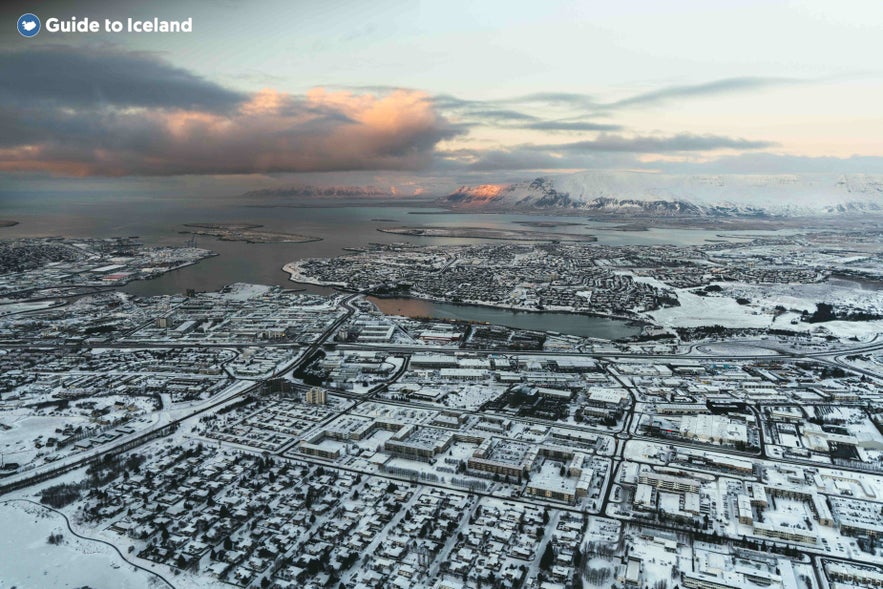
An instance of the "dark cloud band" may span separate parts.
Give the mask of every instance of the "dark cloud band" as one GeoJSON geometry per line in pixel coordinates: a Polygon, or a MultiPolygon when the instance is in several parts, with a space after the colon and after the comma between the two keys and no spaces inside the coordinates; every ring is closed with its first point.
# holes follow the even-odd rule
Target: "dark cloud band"
{"type": "Polygon", "coordinates": [[[0,78],[17,82],[3,85],[0,94],[0,171],[25,171],[77,175],[125,176],[130,175],[234,174],[366,170],[418,170],[429,166],[437,143],[464,132],[439,114],[427,94],[399,89],[382,96],[316,90],[302,97],[267,90],[253,94],[234,92],[174,66],[153,55],[105,48],[101,51],[53,45],[30,51],[5,52],[0,58],[0,78]]]}
{"type": "Polygon", "coordinates": [[[0,85],[0,101],[6,105],[31,105],[39,103],[78,108],[107,106],[191,109],[202,109],[215,112],[230,110],[247,98],[244,94],[232,91],[170,64],[149,53],[101,49],[75,48],[66,46],[48,45],[31,49],[0,52],[0,79],[12,82],[0,85]]]}

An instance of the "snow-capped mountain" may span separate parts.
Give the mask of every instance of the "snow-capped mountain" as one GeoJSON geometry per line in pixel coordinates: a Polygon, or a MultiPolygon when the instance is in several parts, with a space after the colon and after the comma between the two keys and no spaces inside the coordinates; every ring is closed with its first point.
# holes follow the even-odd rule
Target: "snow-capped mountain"
{"type": "Polygon", "coordinates": [[[637,172],[602,172],[598,171],[540,178],[520,183],[464,186],[442,199],[445,204],[458,208],[489,208],[502,209],[519,208],[542,209],[566,208],[610,214],[638,214],[658,216],[807,216],[827,214],[864,213],[883,213],[883,176],[861,175],[671,175],[637,172]]]}

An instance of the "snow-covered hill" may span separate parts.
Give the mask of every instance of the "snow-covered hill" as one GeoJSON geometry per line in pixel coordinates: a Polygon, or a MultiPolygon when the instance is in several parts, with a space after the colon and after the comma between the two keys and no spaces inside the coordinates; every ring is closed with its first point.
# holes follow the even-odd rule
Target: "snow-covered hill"
{"type": "Polygon", "coordinates": [[[567,208],[614,214],[640,214],[658,216],[796,216],[857,213],[883,213],[883,176],[860,175],[670,175],[636,172],[583,172],[575,174],[541,178],[514,184],[466,186],[443,198],[443,202],[454,207],[509,209],[514,208],[548,209],[567,208]]]}

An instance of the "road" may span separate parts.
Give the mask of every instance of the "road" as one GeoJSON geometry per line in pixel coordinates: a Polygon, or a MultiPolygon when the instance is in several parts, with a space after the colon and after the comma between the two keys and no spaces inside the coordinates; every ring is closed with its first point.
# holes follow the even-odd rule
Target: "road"
{"type": "MultiPolygon", "coordinates": [[[[498,349],[471,348],[467,350],[445,346],[397,344],[375,344],[341,343],[336,345],[342,350],[381,350],[394,353],[417,353],[421,352],[440,353],[466,352],[478,354],[548,357],[587,357],[599,359],[613,359],[692,360],[742,361],[749,360],[802,359],[828,361],[858,373],[864,372],[845,363],[841,360],[847,356],[883,350],[883,338],[878,336],[873,342],[835,350],[808,352],[787,351],[774,348],[764,348],[776,353],[740,354],[728,354],[696,353],[701,344],[691,345],[687,351],[682,353],[647,353],[525,350],[502,351],[498,349]]],[[[26,341],[15,343],[1,343],[0,349],[18,349],[23,346],[34,347],[51,346],[55,349],[108,348],[227,348],[245,345],[249,347],[296,347],[303,344],[292,342],[262,341],[244,343],[235,341],[223,342],[149,342],[143,341],[89,342],[67,345],[51,342],[26,341]]],[[[339,303],[351,313],[357,310],[350,303],[361,294],[353,293],[339,303]]],[[[882,378],[879,374],[868,373],[870,377],[882,378]]]]}
{"type": "MultiPolygon", "coordinates": [[[[16,488],[22,488],[28,481],[45,480],[54,473],[60,474],[97,460],[107,454],[119,452],[121,448],[131,449],[132,444],[144,443],[156,437],[156,432],[171,431],[184,421],[255,391],[267,380],[294,371],[314,355],[337,331],[340,327],[358,311],[353,303],[362,293],[351,293],[339,299],[338,304],[345,312],[322,332],[297,358],[268,377],[258,380],[246,388],[236,389],[200,404],[176,411],[163,411],[156,423],[147,429],[121,438],[86,453],[77,455],[4,479],[0,485],[0,495],[16,488]]],[[[729,356],[727,360],[768,360],[777,357],[814,360],[865,376],[880,379],[881,375],[872,371],[847,364],[844,359],[850,355],[870,352],[883,349],[883,338],[878,337],[872,342],[845,349],[804,353],[776,351],[780,356],[757,354],[729,356]]],[[[591,357],[603,360],[652,359],[658,361],[682,359],[701,360],[722,360],[718,354],[696,354],[697,345],[693,345],[684,354],[653,354],[523,351],[506,352],[512,356],[556,357],[565,356],[591,357]]],[[[408,356],[413,353],[431,351],[452,353],[455,349],[439,346],[391,345],[340,344],[338,349],[381,350],[402,354],[406,359],[391,381],[396,380],[406,369],[408,356]]],[[[121,342],[97,344],[93,347],[128,348],[212,347],[230,349],[231,343],[204,344],[121,342]]],[[[621,460],[622,447],[627,439],[631,439],[631,427],[634,416],[630,411],[627,424],[617,436],[615,460],[621,460]]],[[[374,388],[367,397],[354,395],[345,391],[334,391],[344,396],[356,397],[363,401],[386,388],[387,383],[374,388]]],[[[302,344],[281,344],[273,342],[259,342],[258,345],[266,345],[298,347],[302,344]]],[[[519,421],[548,424],[546,421],[527,418],[514,418],[519,421]]],[[[745,453],[721,449],[724,453],[746,457],[745,453]]],[[[631,396],[634,408],[635,395],[629,386],[621,382],[631,396]]],[[[495,350],[469,350],[475,353],[500,353],[495,350]]],[[[610,435],[609,430],[592,430],[595,434],[610,435]]],[[[2,344],[4,348],[21,347],[14,344],[2,344]]],[[[573,428],[566,424],[554,424],[558,427],[573,428]]],[[[804,461],[782,461],[805,465],[804,461]]],[[[424,405],[420,403],[407,403],[411,407],[424,405]]],[[[656,440],[636,435],[635,439],[656,440]]],[[[433,409],[434,405],[424,404],[433,409]]],[[[694,447],[689,444],[677,444],[694,447]]]]}
{"type": "Polygon", "coordinates": [[[185,421],[254,392],[259,391],[265,382],[297,369],[308,360],[356,311],[351,302],[359,294],[353,294],[340,299],[339,304],[346,311],[322,332],[319,337],[289,364],[278,369],[268,377],[251,383],[240,381],[241,386],[235,386],[220,394],[204,402],[178,409],[167,409],[159,412],[157,421],[146,428],[128,435],[122,436],[111,442],[48,464],[22,472],[0,480],[0,496],[47,480],[97,461],[108,455],[112,455],[127,451],[174,431],[185,421]]]}
{"type": "MultiPolygon", "coordinates": [[[[111,455],[130,450],[174,430],[186,421],[260,390],[267,380],[288,374],[304,366],[358,310],[353,302],[362,294],[354,293],[339,298],[336,305],[344,312],[294,359],[268,376],[226,391],[218,397],[185,408],[164,410],[159,413],[159,420],[148,428],[81,454],[1,480],[0,495],[35,484],[111,455]]],[[[703,353],[699,345],[690,346],[684,353],[672,354],[583,352],[506,351],[507,356],[556,357],[566,356],[589,357],[605,362],[644,359],[660,362],[679,360],[737,361],[808,360],[839,367],[851,373],[877,379],[882,378],[879,373],[865,368],[852,366],[845,361],[848,356],[883,350],[883,337],[871,342],[837,350],[806,352],[775,349],[773,356],[767,353],[730,355],[703,353]]],[[[635,427],[637,395],[632,383],[622,375],[614,374],[614,378],[630,394],[631,406],[618,432],[557,423],[534,418],[510,417],[514,421],[585,431],[614,438],[614,447],[599,507],[594,513],[605,514],[610,505],[616,478],[624,461],[629,440],[646,441],[690,449],[709,450],[709,446],[677,440],[667,440],[636,434],[635,427]]],[[[338,390],[333,393],[356,400],[356,405],[376,399],[405,373],[408,367],[410,355],[422,352],[455,353],[463,350],[439,346],[338,344],[340,350],[381,350],[404,357],[402,364],[387,380],[361,395],[338,390]]],[[[296,461],[332,467],[336,469],[460,492],[466,491],[442,482],[415,481],[410,477],[351,467],[299,454],[296,461]]],[[[203,344],[117,342],[93,345],[104,348],[156,348],[207,347],[226,348],[237,347],[232,343],[203,344]]],[[[744,458],[764,458],[766,441],[761,428],[759,453],[741,452],[725,448],[713,448],[714,452],[744,458]]],[[[506,497],[510,501],[533,505],[548,505],[558,510],[584,514],[585,510],[578,507],[529,499],[506,497]]],[[[671,528],[628,517],[613,515],[621,521],[652,528],[667,529],[671,528]]],[[[403,403],[386,400],[383,402],[415,408],[439,409],[435,404],[413,402],[403,403]]],[[[295,446],[293,441],[275,453],[286,460],[292,459],[285,455],[295,446]]],[[[260,342],[255,344],[282,347],[302,347],[295,343],[260,342]]],[[[819,466],[805,461],[776,458],[774,462],[819,466]]],[[[468,491],[477,497],[494,497],[494,492],[468,491]]],[[[499,350],[469,350],[470,353],[501,354],[499,350]]],[[[838,469],[863,474],[861,470],[837,466],[838,469]]],[[[752,408],[758,423],[762,424],[759,409],[752,408]]],[[[466,410],[462,413],[477,415],[483,412],[466,410]]],[[[319,428],[339,415],[335,414],[323,422],[319,428]]],[[[13,344],[5,344],[0,347],[21,347],[13,344]]]]}

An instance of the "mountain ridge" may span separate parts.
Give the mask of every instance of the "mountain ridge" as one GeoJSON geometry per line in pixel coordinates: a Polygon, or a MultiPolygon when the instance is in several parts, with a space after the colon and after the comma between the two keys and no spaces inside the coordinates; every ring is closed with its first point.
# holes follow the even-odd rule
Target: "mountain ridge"
{"type": "Polygon", "coordinates": [[[582,172],[574,174],[538,177],[532,180],[508,184],[486,184],[475,186],[462,186],[439,201],[443,204],[458,209],[528,209],[533,210],[564,209],[613,214],[645,214],[655,216],[806,216],[838,214],[883,213],[883,176],[861,174],[839,175],[814,174],[700,175],[675,175],[640,172],[582,172]]]}

